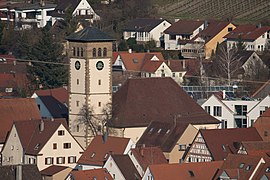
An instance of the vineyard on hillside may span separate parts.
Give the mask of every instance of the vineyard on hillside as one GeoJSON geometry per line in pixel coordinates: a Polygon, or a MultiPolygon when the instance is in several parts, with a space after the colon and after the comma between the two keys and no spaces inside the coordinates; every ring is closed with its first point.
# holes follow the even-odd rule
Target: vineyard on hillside
{"type": "MultiPolygon", "coordinates": [[[[226,19],[231,20],[251,22],[255,22],[270,21],[270,0],[170,0],[168,5],[163,4],[158,10],[159,14],[167,18],[175,18],[196,19],[226,19]]],[[[158,0],[155,1],[158,3],[158,0]]]]}

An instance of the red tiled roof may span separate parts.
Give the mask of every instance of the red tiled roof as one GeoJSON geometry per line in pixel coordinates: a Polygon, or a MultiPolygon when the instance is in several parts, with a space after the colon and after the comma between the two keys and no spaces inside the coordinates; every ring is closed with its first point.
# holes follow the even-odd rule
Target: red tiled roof
{"type": "Polygon", "coordinates": [[[270,117],[268,115],[270,107],[265,113],[264,115],[258,118],[255,122],[253,126],[254,126],[260,135],[263,140],[264,141],[268,141],[269,143],[270,139],[270,117]]]}
{"type": "Polygon", "coordinates": [[[25,89],[27,88],[28,80],[26,74],[0,74],[0,87],[7,88],[12,88],[21,87],[19,88],[25,89]]]}
{"type": "Polygon", "coordinates": [[[265,112],[260,116],[262,117],[270,117],[270,108],[267,108],[265,112]]]}
{"type": "Polygon", "coordinates": [[[265,33],[266,32],[270,30],[270,26],[266,26],[258,27],[255,25],[240,25],[237,27],[223,38],[232,39],[237,39],[241,38],[243,40],[255,40],[265,33]]]}
{"type": "Polygon", "coordinates": [[[72,169],[70,167],[62,166],[54,165],[53,165],[49,166],[49,167],[45,169],[40,172],[42,175],[53,176],[55,174],[59,173],[59,172],[64,170],[68,168],[70,168],[70,172],[72,169]]]}
{"type": "MultiPolygon", "coordinates": [[[[14,61],[16,61],[16,59],[14,55],[4,54],[0,54],[0,59],[5,59],[6,61],[6,63],[12,63],[13,65],[14,61]]],[[[4,63],[2,62],[0,61],[0,63],[4,63]]]]}
{"type": "Polygon", "coordinates": [[[13,122],[20,121],[31,120],[36,119],[40,119],[40,113],[37,105],[35,99],[27,98],[14,98],[12,99],[0,99],[0,127],[0,142],[2,143],[4,142],[8,132],[11,129],[13,122]]]}
{"type": "Polygon", "coordinates": [[[86,170],[72,171],[71,174],[72,178],[74,178],[76,180],[87,180],[94,179],[101,180],[105,179],[109,180],[113,180],[113,179],[109,173],[105,168],[102,168],[98,169],[86,170]]]}
{"type": "Polygon", "coordinates": [[[128,138],[115,137],[109,136],[104,144],[103,137],[99,135],[94,138],[90,144],[84,152],[78,161],[79,164],[95,165],[99,166],[103,166],[106,161],[109,157],[110,154],[123,154],[126,149],[128,144],[131,140],[128,138]]]}
{"type": "Polygon", "coordinates": [[[174,23],[168,28],[163,32],[166,34],[171,34],[175,35],[186,34],[192,34],[194,30],[195,31],[198,27],[205,23],[203,22],[205,21],[200,21],[184,20],[180,20],[174,23]]]}
{"type": "Polygon", "coordinates": [[[188,163],[176,164],[150,165],[150,170],[152,175],[155,180],[176,179],[182,179],[189,180],[187,179],[199,180],[206,179],[204,180],[212,179],[214,176],[217,170],[222,166],[223,162],[224,161],[215,161],[213,162],[206,162],[188,163]]]}
{"type": "Polygon", "coordinates": [[[131,149],[132,154],[136,159],[139,163],[143,169],[145,171],[149,165],[156,164],[168,164],[168,162],[165,157],[163,153],[160,148],[156,147],[141,147],[139,148],[131,149]]]}
{"type": "Polygon", "coordinates": [[[115,62],[118,56],[119,55],[127,71],[135,71],[139,72],[142,71],[151,72],[155,72],[155,71],[164,61],[163,55],[159,52],[155,52],[139,53],[118,52],[117,52],[113,54],[113,62],[115,62]],[[159,60],[160,61],[151,61],[151,58],[155,55],[159,60]]]}
{"type": "Polygon", "coordinates": [[[252,128],[242,128],[222,129],[202,129],[199,131],[204,139],[205,142],[214,160],[222,160],[226,158],[228,154],[236,154],[238,149],[239,144],[243,141],[262,141],[262,139],[257,131],[254,127],[250,127],[252,128]],[[219,138],[221,137],[227,137],[225,138],[219,138]]]}
{"type": "Polygon", "coordinates": [[[113,99],[112,118],[109,125],[115,127],[144,127],[149,125],[151,121],[172,122],[175,115],[180,115],[184,117],[196,116],[197,118],[192,122],[199,124],[219,123],[219,121],[212,117],[207,113],[172,79],[170,78],[143,78],[141,79],[128,79],[114,95],[113,93],[113,99]]]}
{"type": "Polygon", "coordinates": [[[68,104],[69,100],[68,102],[69,97],[68,92],[65,88],[55,88],[53,89],[41,90],[37,90],[35,93],[39,96],[52,96],[60,102],[64,104],[64,103],[68,104]]]}
{"type": "Polygon", "coordinates": [[[21,142],[26,154],[35,155],[37,155],[39,152],[51,137],[62,123],[67,128],[67,124],[65,119],[54,119],[50,120],[50,119],[45,120],[19,121],[14,123],[14,124],[16,128],[21,142]],[[41,132],[40,127],[41,122],[44,122],[44,128],[41,132]]]}
{"type": "Polygon", "coordinates": [[[186,70],[187,69],[183,66],[185,66],[185,61],[187,60],[166,60],[166,63],[172,71],[173,72],[181,72],[186,70]]]}
{"type": "Polygon", "coordinates": [[[121,172],[124,177],[124,179],[131,179],[129,180],[136,179],[141,179],[140,175],[135,167],[133,163],[128,155],[123,155],[115,154],[110,156],[112,156],[112,158],[121,172]]]}

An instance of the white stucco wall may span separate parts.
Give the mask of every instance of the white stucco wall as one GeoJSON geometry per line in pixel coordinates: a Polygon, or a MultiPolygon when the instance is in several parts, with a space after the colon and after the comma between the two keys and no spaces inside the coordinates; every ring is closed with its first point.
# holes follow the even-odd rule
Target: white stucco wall
{"type": "Polygon", "coordinates": [[[255,122],[256,120],[260,115],[260,111],[265,111],[265,109],[270,107],[270,97],[269,95],[267,96],[255,105],[247,114],[248,118],[250,122],[253,121],[255,122]]]}
{"type": "Polygon", "coordinates": [[[131,138],[132,141],[136,143],[142,135],[145,130],[147,127],[135,127],[133,128],[125,128],[124,133],[124,137],[127,138],[131,138]]]}
{"type": "Polygon", "coordinates": [[[103,168],[106,168],[113,178],[117,180],[125,180],[125,179],[118,167],[115,162],[112,158],[111,156],[110,156],[105,164],[103,168]]]}
{"type": "Polygon", "coordinates": [[[149,167],[148,167],[143,177],[142,176],[142,180],[153,180],[154,179],[152,175],[149,167]]]}

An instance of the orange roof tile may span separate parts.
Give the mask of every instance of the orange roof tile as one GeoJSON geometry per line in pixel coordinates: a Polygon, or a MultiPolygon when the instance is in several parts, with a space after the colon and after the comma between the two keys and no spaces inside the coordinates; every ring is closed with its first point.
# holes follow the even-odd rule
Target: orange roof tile
{"type": "Polygon", "coordinates": [[[216,161],[212,162],[204,162],[190,163],[176,164],[156,165],[150,165],[150,170],[152,175],[155,180],[174,179],[186,179],[184,180],[192,179],[194,180],[211,179],[213,178],[217,170],[222,166],[223,162],[224,161],[216,161]]]}
{"type": "Polygon", "coordinates": [[[105,143],[104,142],[102,136],[99,135],[95,137],[87,148],[79,159],[78,162],[80,164],[103,166],[107,159],[108,159],[110,154],[123,154],[130,140],[129,138],[114,137],[110,136],[107,139],[105,143]]]}
{"type": "Polygon", "coordinates": [[[105,168],[99,168],[101,169],[84,170],[77,171],[73,171],[71,172],[71,176],[73,179],[80,180],[88,180],[93,179],[102,180],[106,179],[109,180],[113,180],[113,179],[109,173],[105,168]]]}
{"type": "Polygon", "coordinates": [[[13,122],[20,121],[31,120],[36,119],[40,119],[40,113],[37,105],[35,99],[29,98],[15,98],[11,99],[0,99],[0,125],[1,123],[0,130],[0,143],[4,142],[8,132],[11,129],[13,122]]]}

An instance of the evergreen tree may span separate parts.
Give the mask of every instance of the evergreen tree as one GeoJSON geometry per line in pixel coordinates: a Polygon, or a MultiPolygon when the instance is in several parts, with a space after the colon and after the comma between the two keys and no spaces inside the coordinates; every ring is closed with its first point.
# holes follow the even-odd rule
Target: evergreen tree
{"type": "Polygon", "coordinates": [[[43,31],[42,37],[38,43],[34,46],[31,53],[30,58],[35,61],[41,61],[39,62],[33,62],[31,67],[29,65],[28,71],[30,80],[32,85],[31,89],[45,88],[43,89],[51,88],[60,87],[67,84],[67,70],[68,72],[67,66],[62,65],[56,63],[63,63],[63,56],[62,54],[63,50],[63,46],[59,43],[54,41],[52,36],[45,27],[43,31]]]}

